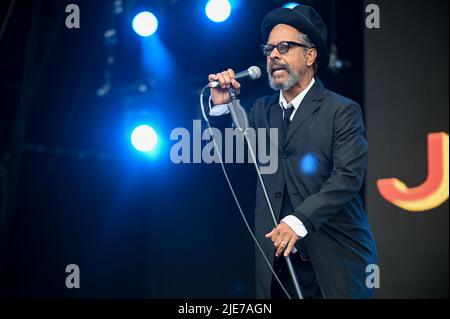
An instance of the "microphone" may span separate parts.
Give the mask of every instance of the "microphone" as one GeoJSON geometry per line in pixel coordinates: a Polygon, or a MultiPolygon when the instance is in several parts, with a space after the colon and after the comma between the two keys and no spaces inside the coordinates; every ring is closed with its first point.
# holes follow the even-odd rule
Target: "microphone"
{"type": "MultiPolygon", "coordinates": [[[[254,80],[259,79],[261,75],[261,71],[259,67],[255,66],[251,66],[251,67],[244,71],[240,72],[235,75],[235,78],[236,80],[245,78],[250,77],[250,79],[254,80]]],[[[214,81],[209,83],[209,87],[212,88],[219,86],[219,82],[218,81],[214,81]]]]}

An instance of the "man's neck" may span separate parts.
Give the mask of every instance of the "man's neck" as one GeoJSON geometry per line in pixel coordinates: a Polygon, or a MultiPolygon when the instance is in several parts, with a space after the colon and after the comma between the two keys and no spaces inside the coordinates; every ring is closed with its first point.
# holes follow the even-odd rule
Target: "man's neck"
{"type": "Polygon", "coordinates": [[[290,89],[288,90],[283,90],[282,93],[288,104],[297,96],[306,89],[311,82],[314,76],[315,75],[308,75],[304,77],[302,77],[302,78],[299,82],[290,89]]]}

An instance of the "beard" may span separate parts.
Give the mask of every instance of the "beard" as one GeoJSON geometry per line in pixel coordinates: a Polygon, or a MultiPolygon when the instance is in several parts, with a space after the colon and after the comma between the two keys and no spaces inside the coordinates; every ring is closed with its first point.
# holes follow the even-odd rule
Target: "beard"
{"type": "Polygon", "coordinates": [[[289,90],[300,81],[301,77],[300,75],[295,73],[289,65],[285,64],[278,63],[274,63],[271,65],[267,65],[267,71],[269,80],[269,84],[272,89],[278,91],[280,90],[287,91],[289,90]],[[280,83],[276,83],[274,78],[272,74],[273,72],[274,67],[280,68],[285,70],[288,74],[287,78],[284,82],[280,83]]]}

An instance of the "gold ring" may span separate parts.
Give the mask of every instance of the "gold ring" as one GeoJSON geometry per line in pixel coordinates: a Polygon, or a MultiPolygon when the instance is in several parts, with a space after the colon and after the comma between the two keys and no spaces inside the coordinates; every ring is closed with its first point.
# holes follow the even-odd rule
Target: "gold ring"
{"type": "Polygon", "coordinates": [[[282,241],[281,244],[286,245],[288,244],[284,241],[282,241]]]}

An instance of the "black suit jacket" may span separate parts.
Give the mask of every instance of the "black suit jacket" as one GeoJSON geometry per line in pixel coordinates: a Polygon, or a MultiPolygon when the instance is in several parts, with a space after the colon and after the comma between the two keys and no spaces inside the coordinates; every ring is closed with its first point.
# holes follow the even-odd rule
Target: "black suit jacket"
{"type": "MultiPolygon", "coordinates": [[[[285,136],[280,135],[278,154],[278,170],[273,174],[263,176],[274,211],[279,221],[284,191],[288,191],[294,210],[292,214],[299,218],[308,230],[308,234],[302,240],[305,245],[324,298],[370,298],[373,292],[364,285],[368,274],[365,272],[367,265],[376,263],[376,248],[359,192],[361,188],[366,168],[368,146],[366,140],[361,108],[357,103],[324,88],[317,78],[315,83],[302,101],[285,136]],[[306,160],[313,169],[303,169],[301,163],[306,160]]],[[[250,125],[254,128],[266,128],[281,127],[282,113],[279,104],[279,94],[258,99],[248,115],[250,125]]],[[[261,187],[258,182],[256,194],[255,221],[255,233],[269,259],[274,256],[275,252],[272,242],[264,237],[274,226],[269,210],[265,202],[261,187]]],[[[272,275],[260,253],[256,250],[256,285],[258,298],[270,298],[272,275]]]]}

